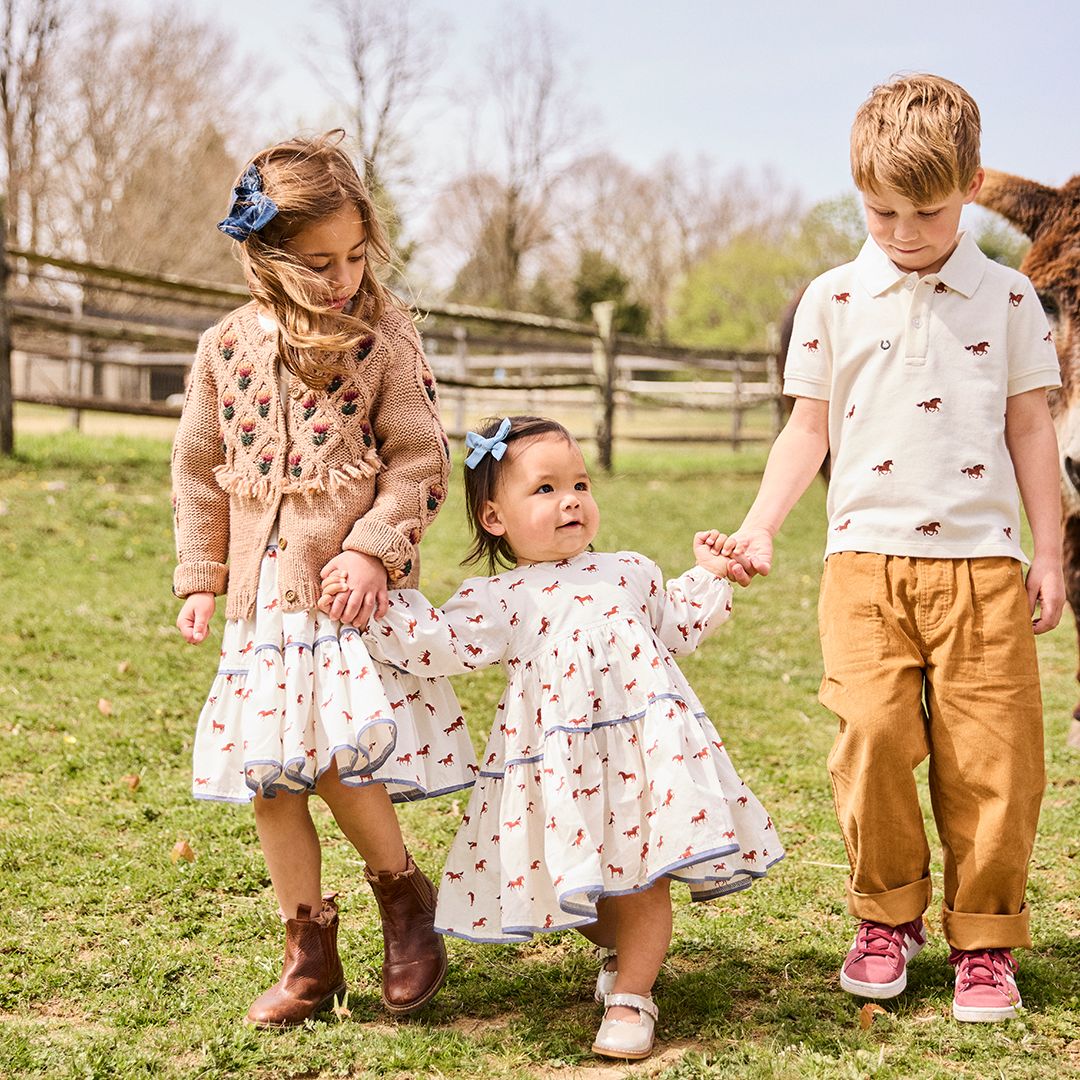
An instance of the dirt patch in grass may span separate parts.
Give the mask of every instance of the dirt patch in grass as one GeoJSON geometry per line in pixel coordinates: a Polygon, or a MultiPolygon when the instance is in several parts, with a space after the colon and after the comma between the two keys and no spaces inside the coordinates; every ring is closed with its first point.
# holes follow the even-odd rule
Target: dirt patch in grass
{"type": "Polygon", "coordinates": [[[666,1044],[658,1043],[651,1057],[641,1062],[606,1061],[598,1057],[595,1063],[573,1065],[535,1066],[530,1069],[536,1077],[546,1080],[553,1078],[560,1080],[611,1080],[615,1077],[652,1077],[679,1063],[688,1051],[699,1049],[698,1044],[683,1040],[666,1044]]]}

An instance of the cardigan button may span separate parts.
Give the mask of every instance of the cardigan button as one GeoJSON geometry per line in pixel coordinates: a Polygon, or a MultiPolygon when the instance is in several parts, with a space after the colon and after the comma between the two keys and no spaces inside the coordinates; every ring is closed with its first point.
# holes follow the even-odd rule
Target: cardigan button
{"type": "Polygon", "coordinates": [[[289,590],[285,592],[284,598],[288,604],[296,603],[298,599],[297,593],[293,590],[289,590]]]}
{"type": "Polygon", "coordinates": [[[278,548],[283,551],[288,547],[288,543],[287,539],[283,538],[279,538],[278,543],[278,548]]]}

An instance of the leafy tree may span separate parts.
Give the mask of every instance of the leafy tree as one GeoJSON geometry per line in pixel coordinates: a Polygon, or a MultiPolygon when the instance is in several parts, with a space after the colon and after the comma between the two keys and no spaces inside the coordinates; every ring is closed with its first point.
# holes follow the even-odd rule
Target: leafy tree
{"type": "Polygon", "coordinates": [[[812,278],[829,267],[851,260],[857,253],[866,235],[862,212],[854,195],[815,204],[786,234],[778,229],[747,229],[694,263],[673,291],[668,333],[672,339],[683,343],[734,349],[764,349],[770,347],[772,332],[794,294],[812,278]]]}
{"type": "Polygon", "coordinates": [[[993,214],[983,217],[972,230],[974,238],[980,248],[987,257],[995,261],[1014,268],[1019,266],[1031,245],[1030,240],[1002,219],[993,214]]]}
{"type": "Polygon", "coordinates": [[[592,320],[592,304],[610,299],[616,303],[614,326],[617,331],[635,335],[645,335],[648,326],[649,311],[643,304],[628,299],[631,281],[617,266],[593,248],[581,252],[577,271],[573,283],[573,293],[577,318],[588,323],[592,320]]]}

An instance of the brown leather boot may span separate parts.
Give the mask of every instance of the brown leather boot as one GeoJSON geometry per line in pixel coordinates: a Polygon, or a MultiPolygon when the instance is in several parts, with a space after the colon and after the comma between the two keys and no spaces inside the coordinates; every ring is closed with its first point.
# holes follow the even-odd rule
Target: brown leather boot
{"type": "Polygon", "coordinates": [[[313,920],[308,905],[298,905],[297,918],[287,920],[284,963],[281,978],[251,1005],[245,1022],[262,1028],[294,1026],[301,1024],[322,1008],[332,1004],[335,996],[343,996],[346,986],[337,948],[338,914],[333,898],[325,898],[320,916],[313,920]]]}
{"type": "Polygon", "coordinates": [[[443,939],[433,930],[437,889],[416,865],[411,856],[406,851],[406,870],[396,873],[384,871],[376,873],[365,868],[365,877],[373,889],[381,916],[384,941],[384,961],[382,975],[382,1000],[388,1011],[397,1014],[409,1013],[426,1004],[440,988],[446,974],[447,958],[443,939]]]}

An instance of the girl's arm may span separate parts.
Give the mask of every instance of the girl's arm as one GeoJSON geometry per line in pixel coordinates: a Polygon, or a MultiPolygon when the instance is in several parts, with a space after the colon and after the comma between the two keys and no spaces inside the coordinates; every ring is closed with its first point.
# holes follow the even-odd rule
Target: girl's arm
{"type": "Polygon", "coordinates": [[[664,644],[673,655],[692,653],[711,630],[729,618],[732,605],[732,585],[727,579],[718,577],[702,566],[696,566],[664,584],[660,568],[647,560],[642,560],[642,567],[649,576],[648,616],[654,629],[664,644]]]}
{"type": "Polygon", "coordinates": [[[1061,617],[1065,597],[1062,567],[1061,508],[1057,442],[1044,388],[1039,388],[1008,397],[1006,405],[1005,437],[1033,538],[1034,548],[1032,561],[1026,577],[1028,598],[1032,614],[1039,613],[1032,623],[1037,634],[1053,629],[1061,617]]]}
{"type": "Polygon", "coordinates": [[[356,523],[341,548],[372,555],[384,562],[392,582],[408,576],[413,570],[415,547],[444,500],[450,465],[445,435],[439,418],[433,378],[422,353],[414,326],[403,317],[403,324],[393,335],[388,345],[391,355],[371,407],[370,420],[382,466],[376,478],[376,495],[372,507],[356,523]]]}
{"type": "Polygon", "coordinates": [[[219,404],[212,366],[219,330],[215,327],[203,333],[192,367],[181,417],[172,449],[172,473],[174,520],[178,565],[174,574],[173,592],[180,598],[196,593],[223,594],[227,586],[228,570],[226,565],[229,539],[229,496],[217,482],[214,470],[225,462],[218,409],[219,404]]]}
{"type": "Polygon", "coordinates": [[[365,643],[374,658],[391,664],[416,676],[429,678],[459,674],[498,663],[507,653],[509,628],[503,614],[489,598],[486,579],[469,580],[440,608],[433,606],[419,590],[391,590],[389,607],[384,616],[372,619],[364,636],[365,643]]]}

